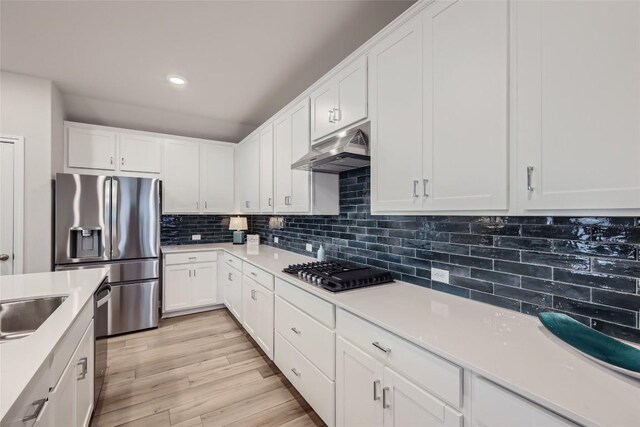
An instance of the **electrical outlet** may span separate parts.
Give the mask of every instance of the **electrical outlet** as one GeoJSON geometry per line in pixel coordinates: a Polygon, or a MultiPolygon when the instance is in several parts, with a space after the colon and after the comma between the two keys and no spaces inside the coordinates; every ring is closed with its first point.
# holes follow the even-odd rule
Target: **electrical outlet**
{"type": "Polygon", "coordinates": [[[279,243],[279,239],[278,237],[274,237],[273,239],[274,243],[277,243],[275,244],[279,243]]]}
{"type": "Polygon", "coordinates": [[[435,268],[432,268],[431,273],[431,279],[434,281],[441,282],[447,284],[449,284],[449,271],[435,268]]]}
{"type": "Polygon", "coordinates": [[[195,234],[190,237],[192,237],[192,241],[197,241],[201,240],[201,235],[199,234],[195,234]]]}
{"type": "Polygon", "coordinates": [[[312,244],[308,243],[306,245],[306,250],[310,252],[312,252],[313,251],[312,244]]]}

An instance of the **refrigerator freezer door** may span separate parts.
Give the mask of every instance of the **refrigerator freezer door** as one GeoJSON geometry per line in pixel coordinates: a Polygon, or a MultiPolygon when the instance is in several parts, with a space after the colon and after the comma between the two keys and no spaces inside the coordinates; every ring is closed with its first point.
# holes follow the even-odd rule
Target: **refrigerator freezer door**
{"type": "Polygon", "coordinates": [[[159,191],[159,179],[122,177],[112,177],[112,247],[111,260],[150,258],[159,257],[159,216],[160,212],[159,191]]]}
{"type": "Polygon", "coordinates": [[[159,281],[154,279],[149,281],[113,284],[109,300],[96,311],[96,338],[157,327],[159,319],[159,281]]]}
{"type": "Polygon", "coordinates": [[[70,174],[56,174],[55,188],[55,264],[68,264],[109,260],[111,251],[110,242],[110,223],[111,177],[70,174]]]}

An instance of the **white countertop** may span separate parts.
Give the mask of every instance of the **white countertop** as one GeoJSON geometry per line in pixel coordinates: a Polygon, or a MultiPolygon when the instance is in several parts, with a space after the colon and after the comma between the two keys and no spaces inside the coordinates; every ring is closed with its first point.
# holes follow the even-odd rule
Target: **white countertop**
{"type": "Polygon", "coordinates": [[[259,246],[257,253],[248,254],[246,245],[222,243],[162,247],[164,253],[223,249],[266,270],[281,278],[346,310],[362,317],[426,349],[475,372],[575,421],[589,426],[640,427],[640,381],[625,377],[597,364],[548,333],[537,318],[501,308],[402,282],[333,294],[281,272],[289,264],[309,262],[312,258],[264,245],[259,246]]]}
{"type": "Polygon", "coordinates": [[[4,417],[11,407],[46,360],[72,324],[83,307],[93,298],[93,294],[108,273],[108,269],[98,268],[92,269],[7,276],[0,276],[0,301],[50,296],[68,295],[68,297],[34,333],[21,339],[0,343],[0,420],[4,417]]]}

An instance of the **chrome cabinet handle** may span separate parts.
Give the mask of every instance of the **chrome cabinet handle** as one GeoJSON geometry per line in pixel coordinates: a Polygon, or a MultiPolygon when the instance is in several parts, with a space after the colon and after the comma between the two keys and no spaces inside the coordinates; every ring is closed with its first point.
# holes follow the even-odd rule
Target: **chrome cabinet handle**
{"type": "Polygon", "coordinates": [[[250,208],[250,201],[245,201],[245,206],[246,208],[250,208]]]}
{"type": "Polygon", "coordinates": [[[387,400],[387,395],[390,390],[389,387],[384,387],[383,390],[383,408],[385,409],[390,407],[390,405],[387,400]]]}
{"type": "Polygon", "coordinates": [[[335,123],[334,117],[334,109],[330,109],[329,111],[328,109],[329,117],[329,123],[335,123]]]}
{"type": "Polygon", "coordinates": [[[77,366],[81,366],[82,368],[82,372],[78,375],[77,380],[81,380],[85,379],[87,372],[87,361],[88,361],[87,357],[82,357],[77,364],[77,366]]]}
{"type": "Polygon", "coordinates": [[[189,277],[190,279],[191,275],[191,271],[193,271],[189,269],[188,271],[189,277]]]}
{"type": "Polygon", "coordinates": [[[114,157],[112,156],[110,156],[110,165],[113,165],[114,163],[114,157]]]}
{"type": "Polygon", "coordinates": [[[228,279],[229,281],[233,281],[232,274],[233,273],[228,273],[228,279]]]}
{"type": "Polygon", "coordinates": [[[377,342],[373,342],[372,345],[382,351],[388,354],[389,353],[391,352],[391,349],[383,346],[378,342],[376,341],[377,342]]]}
{"type": "Polygon", "coordinates": [[[22,418],[22,421],[25,422],[32,420],[37,419],[37,418],[42,410],[47,400],[47,398],[42,398],[32,402],[32,406],[35,406],[35,409],[33,413],[22,418]]]}
{"type": "Polygon", "coordinates": [[[531,192],[532,190],[533,192],[534,188],[532,185],[532,175],[534,167],[532,166],[527,166],[527,190],[531,192]]]}
{"type": "Polygon", "coordinates": [[[268,205],[269,207],[272,206],[272,199],[270,196],[268,199],[268,205]]]}
{"type": "Polygon", "coordinates": [[[121,165],[124,166],[125,164],[125,159],[123,156],[121,159],[121,165]]]}
{"type": "Polygon", "coordinates": [[[10,256],[7,254],[0,254],[0,261],[5,261],[9,260],[10,256]]]}
{"type": "Polygon", "coordinates": [[[200,209],[199,208],[199,203],[200,202],[196,201],[196,210],[200,209]]]}
{"type": "Polygon", "coordinates": [[[429,195],[427,191],[427,186],[429,182],[429,180],[427,179],[423,179],[423,193],[424,197],[429,197],[429,195]]]}
{"type": "Polygon", "coordinates": [[[413,196],[414,198],[418,198],[419,196],[417,192],[417,187],[419,183],[419,181],[418,180],[414,180],[413,183],[413,196]]]}
{"type": "Polygon", "coordinates": [[[253,272],[250,273],[250,274],[255,277],[257,277],[257,273],[253,272]]]}
{"type": "Polygon", "coordinates": [[[207,209],[208,205],[206,200],[204,203],[204,208],[207,209]]]}
{"type": "Polygon", "coordinates": [[[256,295],[256,291],[255,290],[251,290],[251,297],[252,299],[257,301],[256,295]]]}
{"type": "Polygon", "coordinates": [[[295,375],[299,377],[302,374],[294,368],[291,369],[291,370],[295,375]]]}
{"type": "Polygon", "coordinates": [[[301,331],[294,327],[292,327],[291,330],[295,333],[299,335],[301,334],[301,331]]]}
{"type": "Polygon", "coordinates": [[[376,380],[374,381],[373,382],[373,400],[376,401],[380,399],[380,397],[378,393],[378,387],[380,384],[381,383],[380,380],[376,380]]]}
{"type": "Polygon", "coordinates": [[[341,120],[341,111],[339,108],[335,108],[333,109],[334,113],[333,118],[334,116],[334,122],[342,121],[341,120]]]}
{"type": "Polygon", "coordinates": [[[194,269],[193,272],[193,276],[195,279],[196,275],[196,271],[198,270],[194,269]]]}

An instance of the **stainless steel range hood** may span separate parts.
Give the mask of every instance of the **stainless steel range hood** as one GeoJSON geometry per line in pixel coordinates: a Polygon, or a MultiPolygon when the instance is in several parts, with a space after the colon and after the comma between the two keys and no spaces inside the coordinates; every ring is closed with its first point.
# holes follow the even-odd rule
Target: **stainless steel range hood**
{"type": "Polygon", "coordinates": [[[370,164],[370,158],[368,140],[368,135],[370,131],[370,122],[340,133],[329,139],[312,145],[311,151],[296,162],[292,164],[292,169],[307,170],[318,172],[337,174],[341,172],[366,166],[370,164]]]}

